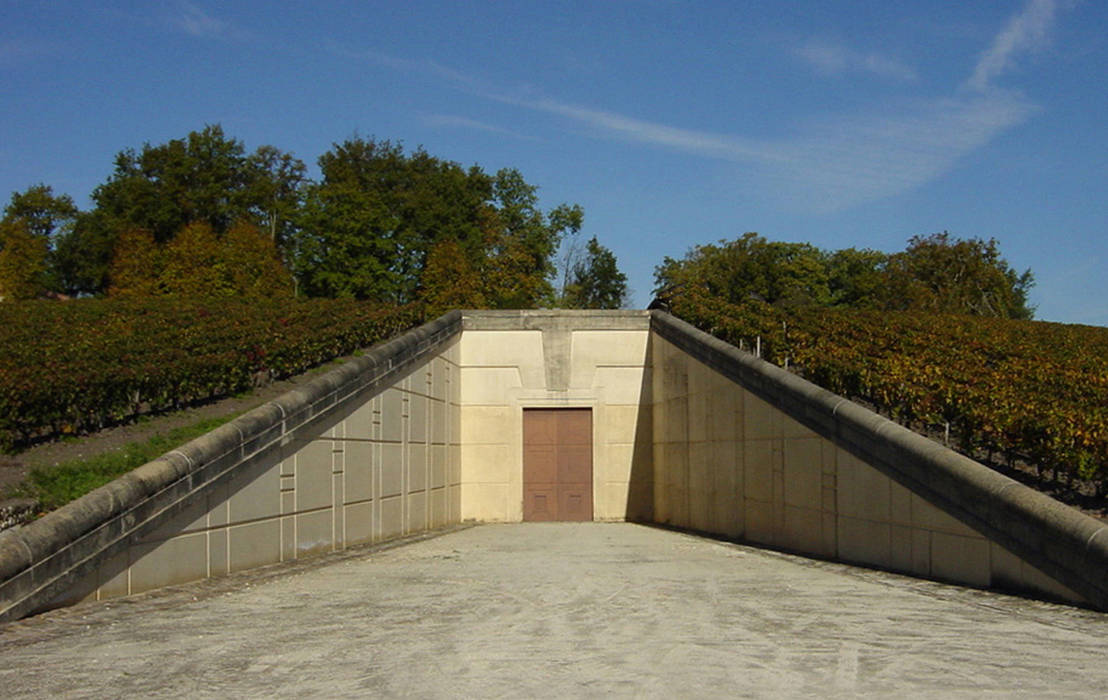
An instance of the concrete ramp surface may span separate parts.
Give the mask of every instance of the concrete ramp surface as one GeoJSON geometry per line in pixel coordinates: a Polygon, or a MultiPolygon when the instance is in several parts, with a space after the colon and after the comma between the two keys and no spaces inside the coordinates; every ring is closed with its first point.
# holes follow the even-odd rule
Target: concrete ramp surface
{"type": "Polygon", "coordinates": [[[7,697],[627,697],[887,697],[899,694],[934,697],[1027,696],[1100,696],[1108,686],[1108,617],[1100,613],[781,554],[646,526],[623,523],[526,523],[470,527],[382,551],[337,554],[112,601],[87,603],[0,627],[0,686],[7,697]]]}

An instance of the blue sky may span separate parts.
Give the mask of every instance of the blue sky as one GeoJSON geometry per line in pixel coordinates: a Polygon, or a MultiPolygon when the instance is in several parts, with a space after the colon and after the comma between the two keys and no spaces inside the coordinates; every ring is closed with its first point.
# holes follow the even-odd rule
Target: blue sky
{"type": "Polygon", "coordinates": [[[87,207],[90,190],[107,178],[118,150],[166,141],[216,122],[250,150],[267,143],[292,152],[310,165],[334,143],[355,135],[394,140],[488,172],[514,166],[539,189],[544,208],[573,201],[586,209],[584,237],[595,235],[615,252],[641,307],[650,299],[653,267],[665,256],[680,257],[692,246],[755,231],[773,240],[807,242],[829,249],[856,246],[896,252],[910,236],[946,230],[959,237],[996,237],[1012,266],[1037,275],[1032,300],[1043,320],[1108,325],[1108,95],[1108,4],[1091,0],[973,0],[969,2],[599,0],[595,2],[87,2],[0,0],[0,124],[0,197],[42,181],[87,207]]]}

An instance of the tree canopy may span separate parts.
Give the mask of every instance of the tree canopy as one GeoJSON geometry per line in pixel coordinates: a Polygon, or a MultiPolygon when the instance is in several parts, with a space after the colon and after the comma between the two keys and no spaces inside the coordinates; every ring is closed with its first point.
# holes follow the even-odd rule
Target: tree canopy
{"type": "MultiPolygon", "coordinates": [[[[545,212],[539,205],[538,190],[515,169],[504,168],[491,175],[476,165],[467,167],[391,141],[350,137],[319,156],[320,179],[311,181],[302,160],[266,144],[251,152],[215,124],[181,138],[119,151],[108,178],[91,192],[92,209],[80,212],[70,197],[41,184],[15,194],[4,212],[5,238],[12,241],[1,261],[14,271],[9,274],[8,295],[39,295],[49,290],[71,295],[152,295],[288,294],[366,299],[390,303],[421,301],[435,308],[451,305],[515,308],[557,305],[564,297],[555,292],[556,254],[563,239],[579,233],[584,213],[579,205],[561,204],[545,212]]],[[[604,275],[619,280],[610,251],[599,247],[588,264],[611,267],[604,275]]],[[[585,267],[578,287],[589,281],[592,267],[585,267]]]]}
{"type": "Polygon", "coordinates": [[[735,240],[693,247],[680,261],[667,257],[655,270],[656,292],[675,286],[697,285],[736,304],[753,298],[780,306],[816,306],[926,311],[1028,319],[1034,315],[1026,296],[1034,281],[1030,270],[1018,274],[1000,254],[997,240],[957,239],[946,232],[911,238],[905,251],[889,254],[871,250],[850,248],[829,252],[805,243],[772,242],[752,232],[735,240]]]}

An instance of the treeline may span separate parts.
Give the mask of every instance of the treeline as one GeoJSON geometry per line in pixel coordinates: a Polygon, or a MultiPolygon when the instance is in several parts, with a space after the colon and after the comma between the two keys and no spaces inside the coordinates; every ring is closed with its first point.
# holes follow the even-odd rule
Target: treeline
{"type": "Polygon", "coordinates": [[[904,251],[891,254],[871,250],[850,248],[829,252],[805,243],[773,242],[753,233],[714,245],[695,246],[683,259],[666,258],[655,270],[656,291],[663,296],[679,289],[696,287],[712,297],[739,305],[751,299],[784,308],[817,307],[960,314],[1017,319],[1032,319],[1034,310],[1028,303],[1027,295],[1034,282],[1030,269],[1018,274],[1001,255],[997,240],[959,239],[944,233],[912,237],[904,251]]]}
{"type": "Polygon", "coordinates": [[[120,151],[110,176],[91,193],[92,209],[82,212],[70,197],[42,183],[13,194],[0,223],[0,298],[14,300],[53,296],[183,296],[338,297],[396,304],[422,302],[432,312],[451,307],[517,308],[603,304],[617,307],[626,300],[626,277],[614,266],[614,256],[593,238],[584,248],[576,240],[583,223],[583,208],[565,203],[544,212],[538,205],[537,189],[512,168],[491,174],[390,142],[352,136],[319,157],[320,180],[308,179],[306,165],[290,153],[268,145],[251,152],[216,125],[163,144],[120,151]]]}

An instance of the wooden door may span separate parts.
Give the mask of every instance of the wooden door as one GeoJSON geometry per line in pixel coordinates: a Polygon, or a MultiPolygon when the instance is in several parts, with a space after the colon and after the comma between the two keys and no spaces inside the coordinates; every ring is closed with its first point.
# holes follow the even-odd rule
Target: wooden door
{"type": "Polygon", "coordinates": [[[591,521],[593,517],[592,422],[591,409],[525,409],[523,416],[523,481],[524,497],[523,520],[528,521],[591,521]]]}

